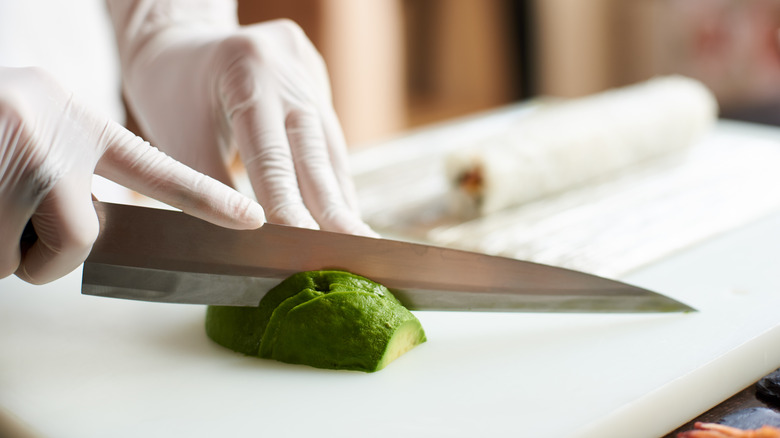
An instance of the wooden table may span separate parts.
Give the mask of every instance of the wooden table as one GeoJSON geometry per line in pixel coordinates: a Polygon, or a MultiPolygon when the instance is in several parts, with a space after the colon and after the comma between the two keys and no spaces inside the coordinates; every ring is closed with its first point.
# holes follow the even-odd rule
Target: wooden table
{"type": "Polygon", "coordinates": [[[676,438],[677,433],[693,429],[695,422],[716,423],[727,415],[732,414],[741,410],[757,407],[766,408],[777,410],[777,408],[764,402],[757,397],[755,384],[752,384],[731,397],[688,422],[663,437],[666,438],[676,438]]]}

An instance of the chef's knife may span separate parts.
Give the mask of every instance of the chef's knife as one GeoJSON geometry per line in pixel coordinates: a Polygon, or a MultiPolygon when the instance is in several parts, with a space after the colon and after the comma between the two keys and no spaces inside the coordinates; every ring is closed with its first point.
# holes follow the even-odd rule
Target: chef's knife
{"type": "Polygon", "coordinates": [[[406,307],[417,310],[524,311],[531,312],[667,312],[694,311],[691,307],[665,296],[631,285],[571,270],[506,258],[391,240],[363,237],[278,225],[267,223],[257,230],[241,231],[223,228],[177,211],[95,202],[100,224],[100,234],[83,266],[82,293],[109,297],[162,302],[238,306],[256,306],[267,291],[293,273],[310,270],[339,269],[361,275],[387,286],[406,307]]]}

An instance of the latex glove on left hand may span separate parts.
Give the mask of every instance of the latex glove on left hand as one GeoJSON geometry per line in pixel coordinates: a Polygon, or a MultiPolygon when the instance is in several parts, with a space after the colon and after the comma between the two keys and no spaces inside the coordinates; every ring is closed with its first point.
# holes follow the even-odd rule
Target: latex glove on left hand
{"type": "Polygon", "coordinates": [[[263,222],[262,208],[255,202],[224,185],[173,160],[117,123],[90,109],[42,70],[33,68],[0,68],[0,279],[14,273],[24,281],[40,284],[54,280],[75,269],[87,257],[98,234],[99,225],[91,197],[92,175],[96,173],[215,224],[238,229],[259,228],[263,222]],[[29,248],[22,248],[20,242],[28,220],[32,223],[38,238],[29,248]]]}
{"type": "Polygon", "coordinates": [[[210,0],[194,2],[183,0],[108,0],[109,10],[113,19],[119,45],[125,92],[129,105],[146,135],[160,148],[175,158],[226,183],[231,183],[228,165],[237,150],[246,169],[254,191],[270,222],[356,234],[377,235],[360,219],[354,189],[348,170],[345,139],[332,106],[328,76],[322,58],[297,25],[285,20],[243,27],[237,24],[235,1],[210,0]]]}

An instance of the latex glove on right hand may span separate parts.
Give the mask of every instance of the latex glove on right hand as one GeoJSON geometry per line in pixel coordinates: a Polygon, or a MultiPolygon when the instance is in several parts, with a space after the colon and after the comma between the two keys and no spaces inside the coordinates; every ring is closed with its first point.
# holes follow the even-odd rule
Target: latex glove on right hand
{"type": "Polygon", "coordinates": [[[237,229],[259,228],[265,219],[262,208],[256,203],[221,183],[191,169],[167,156],[118,124],[88,109],[42,70],[31,68],[0,68],[0,279],[15,273],[23,280],[37,284],[49,282],[70,272],[85,260],[98,234],[99,223],[93,206],[91,193],[92,175],[96,173],[123,185],[216,224],[237,229]],[[37,241],[22,254],[19,241],[30,218],[38,237],[37,241]]]}
{"type": "Polygon", "coordinates": [[[232,179],[227,169],[237,151],[246,169],[254,191],[270,222],[356,234],[376,235],[360,218],[354,188],[348,171],[345,139],[332,106],[328,75],[322,57],[297,25],[285,20],[246,26],[238,26],[234,2],[222,0],[109,0],[108,4],[117,35],[126,99],[140,126],[152,142],[179,161],[229,184],[232,179]]]}

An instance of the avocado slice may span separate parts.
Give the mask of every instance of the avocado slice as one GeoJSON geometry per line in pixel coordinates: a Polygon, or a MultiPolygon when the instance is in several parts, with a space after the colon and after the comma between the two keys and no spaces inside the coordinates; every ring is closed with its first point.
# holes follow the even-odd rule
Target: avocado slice
{"type": "Polygon", "coordinates": [[[418,319],[395,298],[387,288],[366,278],[342,271],[308,271],[292,275],[267,293],[256,308],[208,306],[206,318],[206,331],[208,336],[219,344],[239,352],[289,363],[302,364],[320,368],[356,370],[367,372],[378,371],[415,346],[426,341],[425,333],[418,319]]]}

